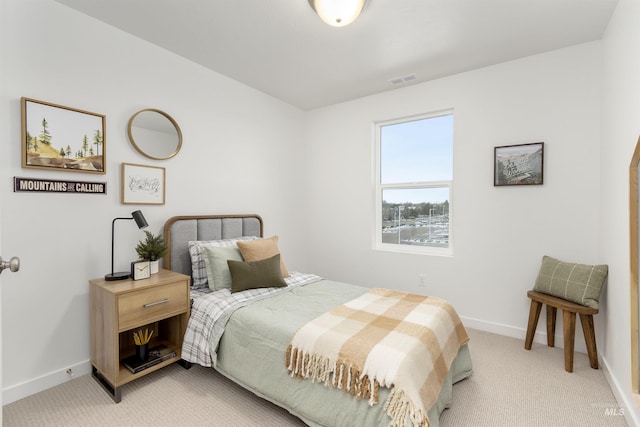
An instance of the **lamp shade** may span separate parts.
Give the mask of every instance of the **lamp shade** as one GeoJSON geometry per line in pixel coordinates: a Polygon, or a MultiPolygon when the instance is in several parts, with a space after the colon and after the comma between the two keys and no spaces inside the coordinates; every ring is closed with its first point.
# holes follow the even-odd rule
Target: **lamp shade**
{"type": "Polygon", "coordinates": [[[345,26],[350,24],[359,16],[367,0],[308,0],[311,6],[322,20],[329,25],[339,27],[345,26]]]}
{"type": "Polygon", "coordinates": [[[143,214],[140,210],[139,210],[132,212],[132,217],[135,221],[139,229],[147,228],[148,224],[143,214]]]}

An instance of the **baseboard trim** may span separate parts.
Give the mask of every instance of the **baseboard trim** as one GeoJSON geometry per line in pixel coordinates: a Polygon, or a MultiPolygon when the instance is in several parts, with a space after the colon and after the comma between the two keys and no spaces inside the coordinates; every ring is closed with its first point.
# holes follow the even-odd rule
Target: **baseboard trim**
{"type": "Polygon", "coordinates": [[[91,365],[89,360],[76,364],[41,376],[28,381],[2,389],[2,401],[3,405],[8,404],[66,382],[74,378],[91,373],[91,365]],[[66,372],[70,369],[72,374],[66,372]]]}
{"type": "MultiPolygon", "coordinates": [[[[526,336],[526,328],[518,327],[462,316],[460,317],[464,325],[470,328],[524,340],[526,336]]],[[[574,347],[574,351],[587,354],[587,351],[583,337],[577,332],[574,347]]],[[[555,347],[559,348],[563,348],[562,326],[561,321],[556,327],[555,347]]],[[[537,330],[534,336],[534,342],[540,344],[547,345],[547,333],[537,330]]],[[[577,328],[582,327],[577,325],[577,328]]]]}
{"type": "MultiPolygon", "coordinates": [[[[5,405],[61,384],[79,376],[91,374],[91,367],[90,360],[82,362],[41,376],[3,389],[2,402],[5,405]],[[72,370],[73,376],[67,373],[68,368],[72,370]]],[[[526,329],[469,317],[461,316],[461,319],[466,327],[524,340],[526,329]]],[[[599,357],[606,367],[603,371],[608,382],[613,391],[618,402],[622,402],[629,407],[633,406],[624,398],[625,394],[620,392],[617,382],[611,376],[606,361],[599,357]]],[[[546,333],[537,331],[533,341],[545,345],[547,341],[546,333]]],[[[576,341],[575,350],[586,354],[586,348],[583,342],[576,341]]],[[[633,411],[625,411],[625,418],[634,417],[633,411]]],[[[556,337],[557,346],[562,347],[562,337],[556,337]]],[[[636,420],[627,420],[630,425],[640,425],[636,420]]]]}
{"type": "Polygon", "coordinates": [[[611,389],[618,404],[618,408],[613,408],[609,407],[603,408],[603,411],[608,410],[614,415],[623,416],[629,426],[640,426],[640,420],[635,410],[629,408],[635,408],[636,405],[633,399],[628,399],[629,393],[625,393],[624,390],[619,383],[612,375],[606,358],[600,358],[601,363],[600,366],[611,389]]]}

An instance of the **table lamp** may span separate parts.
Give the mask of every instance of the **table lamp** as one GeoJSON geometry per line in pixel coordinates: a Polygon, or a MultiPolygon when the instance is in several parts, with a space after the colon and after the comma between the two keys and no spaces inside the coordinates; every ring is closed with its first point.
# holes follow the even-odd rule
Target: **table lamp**
{"type": "Polygon", "coordinates": [[[114,234],[115,222],[118,220],[135,220],[136,223],[139,229],[147,228],[148,224],[143,214],[140,210],[132,212],[131,217],[121,217],[113,219],[112,223],[111,244],[111,273],[105,275],[105,281],[112,281],[128,279],[130,275],[130,271],[122,272],[114,272],[114,234]]]}

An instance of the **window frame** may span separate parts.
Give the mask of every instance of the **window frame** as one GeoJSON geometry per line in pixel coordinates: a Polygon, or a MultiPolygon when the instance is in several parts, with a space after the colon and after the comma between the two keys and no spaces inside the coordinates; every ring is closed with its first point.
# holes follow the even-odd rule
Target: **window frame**
{"type": "Polygon", "coordinates": [[[454,110],[451,108],[423,114],[398,118],[394,119],[374,122],[374,195],[374,221],[373,250],[441,256],[453,256],[453,228],[454,217],[453,212],[454,148],[452,140],[452,163],[451,180],[447,180],[412,182],[398,182],[382,184],[381,179],[382,172],[381,145],[381,129],[386,126],[433,118],[450,115],[454,118],[454,110]],[[447,248],[416,245],[382,243],[382,213],[383,191],[391,189],[428,189],[430,188],[447,188],[449,196],[449,236],[447,248]]]}

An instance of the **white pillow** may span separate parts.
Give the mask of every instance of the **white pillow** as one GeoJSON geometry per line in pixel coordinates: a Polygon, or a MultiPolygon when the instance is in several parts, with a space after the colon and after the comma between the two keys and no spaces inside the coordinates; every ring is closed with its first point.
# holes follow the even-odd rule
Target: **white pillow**
{"type": "Polygon", "coordinates": [[[205,241],[189,241],[188,245],[192,266],[192,288],[196,289],[205,288],[208,286],[208,281],[207,270],[204,258],[203,259],[202,248],[204,246],[217,247],[237,247],[236,242],[239,241],[254,240],[259,238],[255,236],[244,236],[239,238],[205,241]]]}

